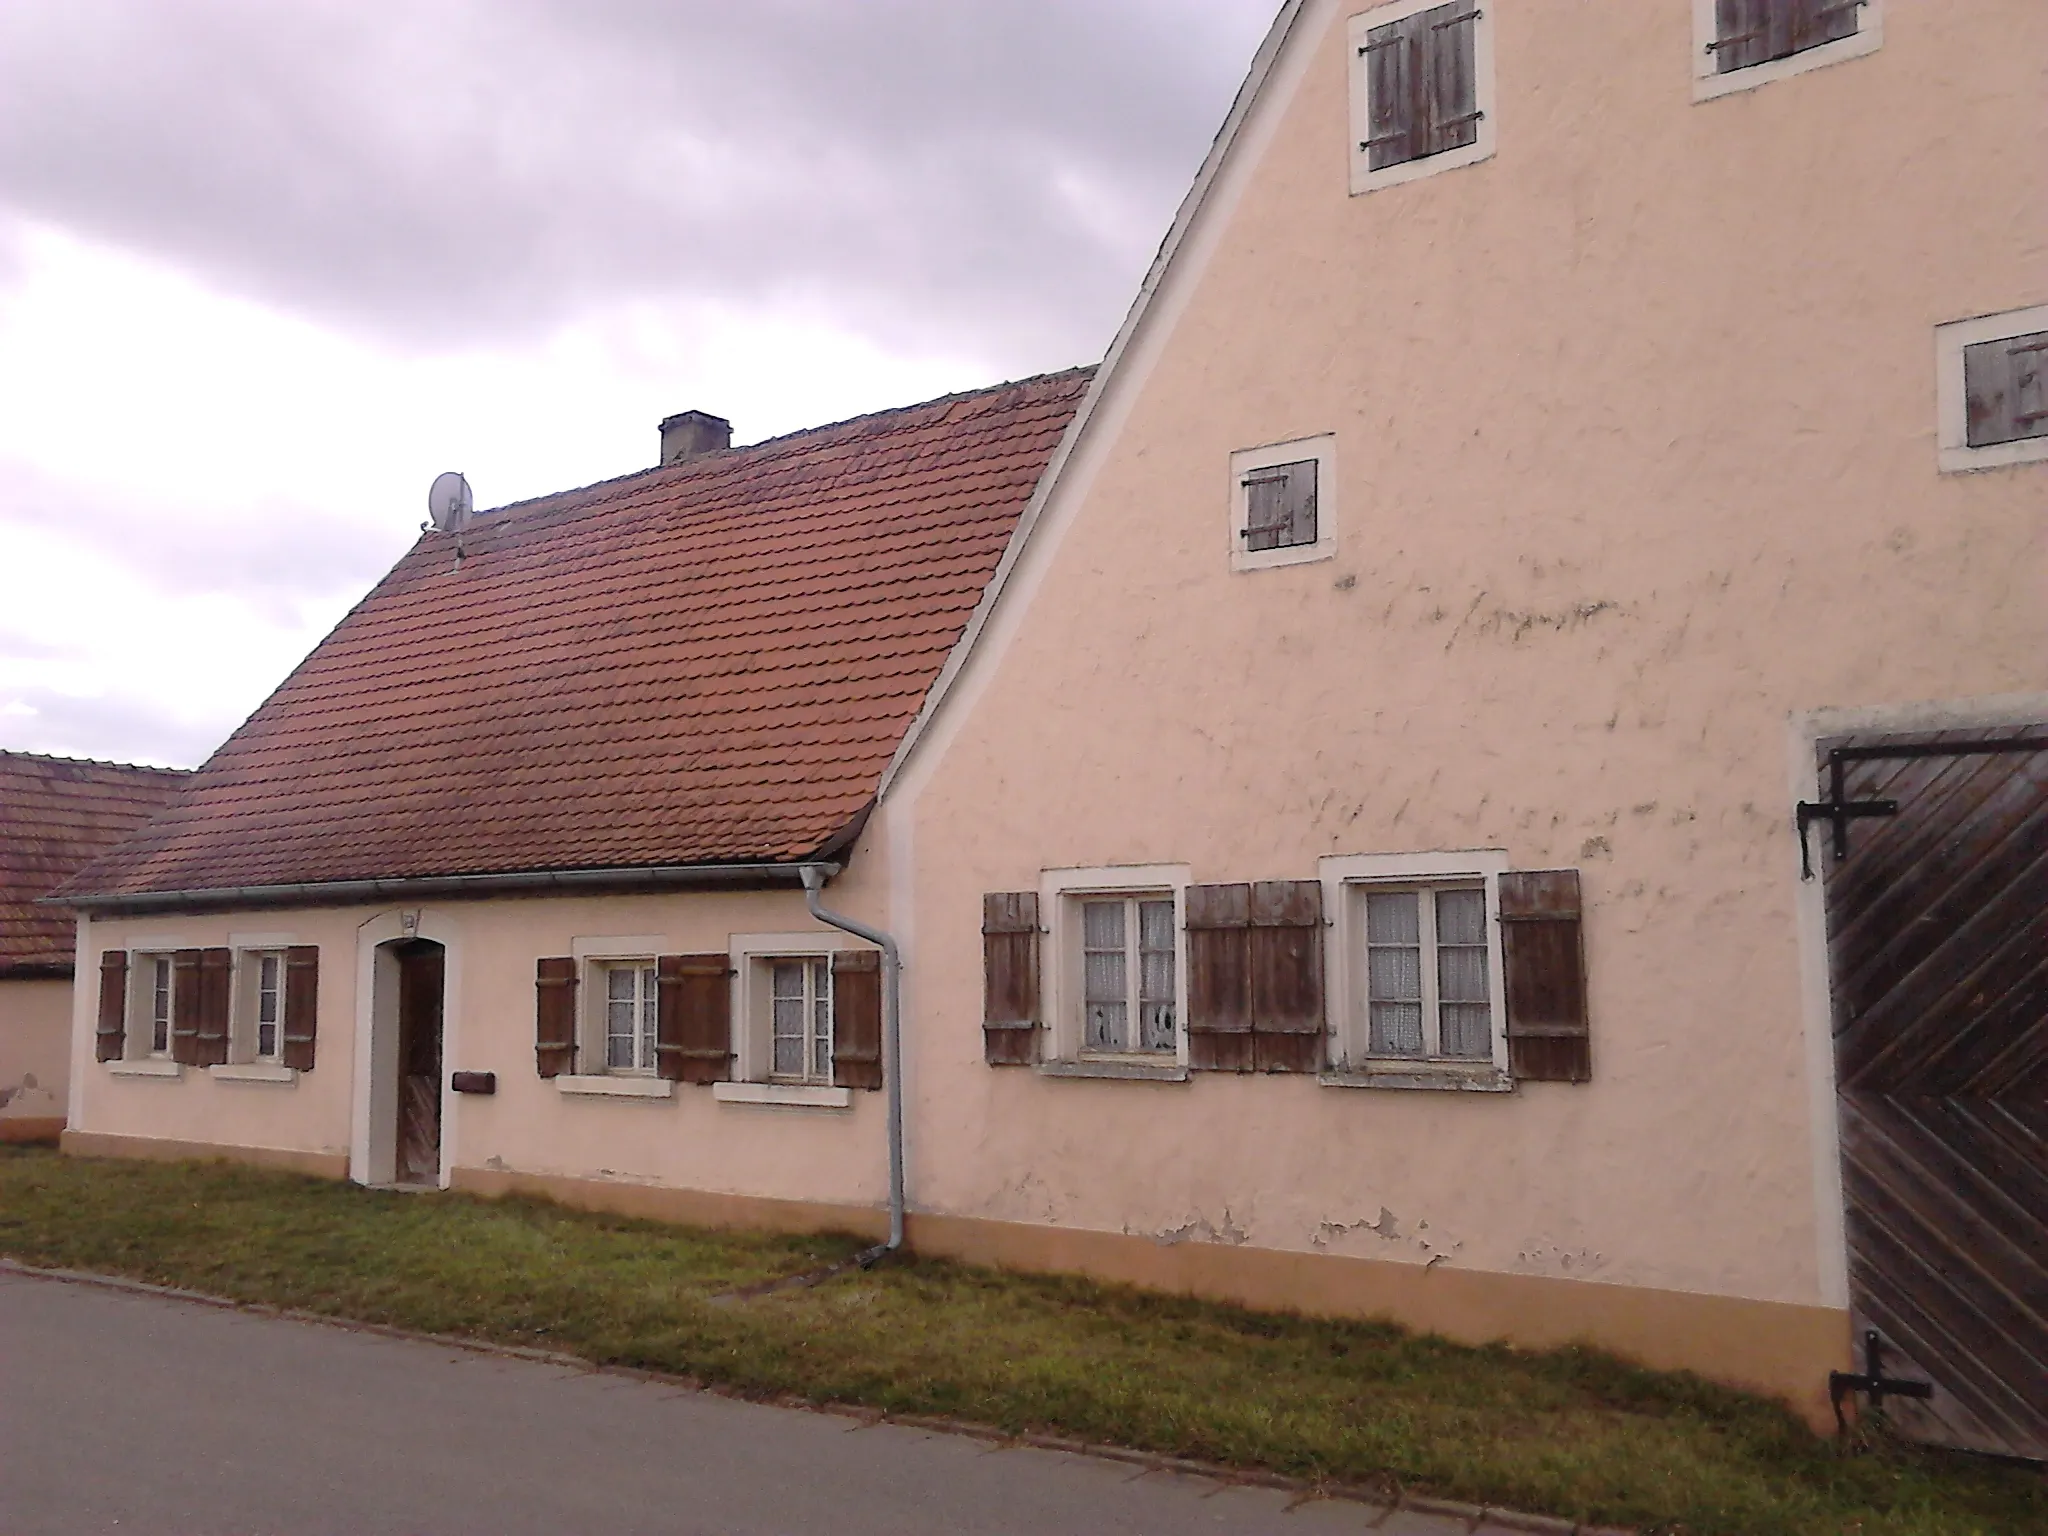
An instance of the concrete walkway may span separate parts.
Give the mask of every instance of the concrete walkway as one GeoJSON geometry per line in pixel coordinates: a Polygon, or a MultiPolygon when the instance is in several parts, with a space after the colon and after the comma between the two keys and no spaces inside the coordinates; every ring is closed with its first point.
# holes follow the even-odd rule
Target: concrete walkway
{"type": "Polygon", "coordinates": [[[665,1533],[831,1533],[835,1536],[1071,1536],[1075,1533],[1340,1533],[1376,1530],[1384,1536],[1467,1536],[1472,1521],[1239,1486],[1060,1451],[1000,1448],[967,1437],[740,1402],[643,1380],[0,1271],[0,1528],[13,1536],[82,1533],[288,1533],[292,1536],[454,1533],[665,1533]]]}

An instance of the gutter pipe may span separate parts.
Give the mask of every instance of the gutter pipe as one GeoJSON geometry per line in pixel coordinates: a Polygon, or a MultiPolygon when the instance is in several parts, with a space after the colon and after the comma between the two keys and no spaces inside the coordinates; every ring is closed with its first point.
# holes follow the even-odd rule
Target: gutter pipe
{"type": "Polygon", "coordinates": [[[353,904],[367,901],[458,899],[501,894],[533,894],[598,889],[624,893],[642,890],[773,887],[796,884],[812,866],[783,863],[735,863],[393,878],[116,894],[84,894],[37,897],[37,905],[76,909],[90,914],[119,915],[180,908],[239,908],[353,904]]]}
{"type": "Polygon", "coordinates": [[[887,1108],[889,1171],[889,1234],[886,1241],[855,1256],[860,1268],[868,1268],[903,1246],[905,1227],[905,1160],[904,1156],[900,992],[900,953],[895,939],[889,933],[823,907],[820,894],[827,881],[841,871],[837,864],[807,864],[800,867],[809,912],[818,921],[878,945],[883,955],[883,1062],[887,1108]]]}

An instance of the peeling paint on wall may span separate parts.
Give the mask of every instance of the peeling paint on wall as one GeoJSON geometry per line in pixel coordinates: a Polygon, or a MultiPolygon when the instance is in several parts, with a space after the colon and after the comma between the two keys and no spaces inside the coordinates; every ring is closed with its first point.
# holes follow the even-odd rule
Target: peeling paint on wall
{"type": "Polygon", "coordinates": [[[1128,1236],[1142,1236],[1164,1246],[1172,1246],[1187,1242],[1208,1242],[1236,1246],[1244,1245],[1249,1240],[1249,1232],[1237,1224],[1226,1205],[1219,1225],[1200,1215],[1180,1226],[1156,1230],[1138,1230],[1126,1225],[1123,1232],[1128,1236]]]}

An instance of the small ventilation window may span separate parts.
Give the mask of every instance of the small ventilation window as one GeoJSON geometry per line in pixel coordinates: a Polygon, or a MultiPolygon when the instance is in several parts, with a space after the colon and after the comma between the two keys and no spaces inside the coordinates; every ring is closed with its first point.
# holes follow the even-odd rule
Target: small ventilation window
{"type": "Polygon", "coordinates": [[[1333,508],[1334,437],[1325,436],[1239,451],[1231,456],[1231,563],[1233,570],[1244,571],[1329,558],[1335,554],[1333,508]]]}
{"type": "Polygon", "coordinates": [[[1694,0],[1696,51],[1694,97],[1701,101],[1745,90],[1829,64],[1869,54],[1881,46],[1882,0],[1694,0]]]}
{"type": "Polygon", "coordinates": [[[1348,31],[1352,50],[1351,121],[1354,137],[1351,191],[1362,192],[1483,159],[1492,153],[1492,66],[1490,20],[1487,8],[1464,0],[1433,4],[1399,0],[1353,17],[1348,31]]]}
{"type": "Polygon", "coordinates": [[[1943,471],[1962,472],[2048,460],[2048,304],[1948,323],[1936,328],[1939,462],[1943,471]]]}

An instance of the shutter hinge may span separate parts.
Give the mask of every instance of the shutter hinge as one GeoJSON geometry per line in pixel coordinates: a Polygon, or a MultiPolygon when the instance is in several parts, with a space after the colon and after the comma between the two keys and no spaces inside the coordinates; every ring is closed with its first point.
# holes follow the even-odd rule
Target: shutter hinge
{"type": "Polygon", "coordinates": [[[1847,1433],[1842,1403],[1852,1393],[1866,1393],[1874,1410],[1881,1409],[1887,1396],[1924,1400],[1932,1398],[1933,1388],[1930,1382],[1888,1377],[1883,1373],[1883,1348],[1878,1331],[1871,1329],[1864,1334],[1866,1370],[1862,1375],[1837,1371],[1829,1374],[1829,1396],[1840,1433],[1847,1433]]]}

